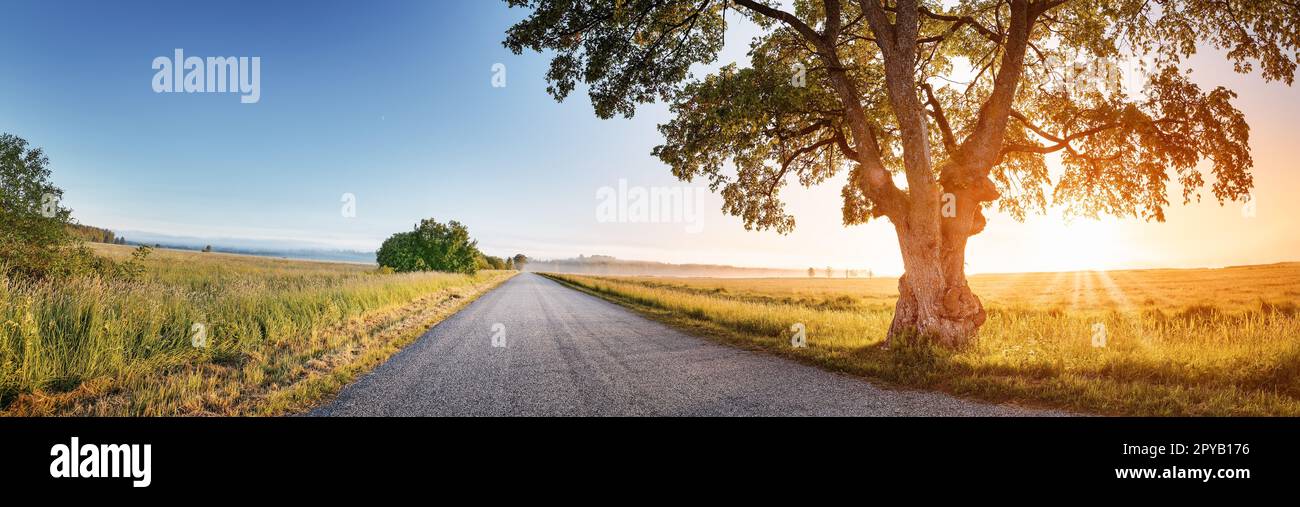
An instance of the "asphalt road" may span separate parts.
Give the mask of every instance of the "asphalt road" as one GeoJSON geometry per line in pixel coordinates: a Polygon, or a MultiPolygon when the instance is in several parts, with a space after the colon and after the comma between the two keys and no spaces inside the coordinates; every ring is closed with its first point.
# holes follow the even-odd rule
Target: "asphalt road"
{"type": "Polygon", "coordinates": [[[995,416],[1054,415],[1047,412],[969,401],[934,392],[880,388],[862,379],[834,373],[773,356],[736,349],[685,334],[635,314],[619,306],[563,286],[541,276],[527,273],[518,275],[429,330],[420,339],[341,392],[336,400],[309,413],[318,416],[765,416],[804,415],[921,416],[995,416]],[[505,344],[494,348],[494,336],[505,344]]]}

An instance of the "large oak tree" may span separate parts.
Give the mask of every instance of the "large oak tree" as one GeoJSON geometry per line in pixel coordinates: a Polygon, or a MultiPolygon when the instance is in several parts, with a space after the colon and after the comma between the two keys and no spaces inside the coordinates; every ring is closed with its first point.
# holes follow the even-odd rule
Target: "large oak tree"
{"type": "Polygon", "coordinates": [[[1240,72],[1258,71],[1263,78],[1292,84],[1300,45],[1300,4],[1292,0],[792,0],[506,0],[531,12],[508,31],[505,45],[517,54],[526,49],[551,52],[547,91],[562,101],[582,82],[599,117],[632,116],[638,103],[668,101],[674,117],[660,128],[666,142],[653,151],[680,179],[706,178],[725,199],[724,211],[742,218],[748,228],[790,231],[794,225],[778,194],[791,179],[809,187],[847,169],[848,183],[842,190],[845,225],[885,217],[896,231],[905,269],[889,337],[915,332],[954,346],[970,341],[987,316],[964,274],[966,241],[985,227],[985,210],[996,207],[1018,218],[1056,204],[1085,215],[1109,214],[1163,221],[1170,179],[1177,179],[1184,202],[1200,198],[1210,172],[1209,190],[1220,203],[1247,198],[1252,184],[1248,126],[1227,88],[1203,89],[1189,79],[1184,60],[1206,47],[1223,52],[1240,72]],[[729,65],[699,79],[690,70],[715,61],[726,31],[739,16],[758,24],[763,33],[752,42],[748,67],[729,65]],[[1059,156],[1064,173],[1052,179],[1045,164],[1048,155],[1059,156]],[[1121,86],[1138,78],[1143,86],[1121,86]]]}

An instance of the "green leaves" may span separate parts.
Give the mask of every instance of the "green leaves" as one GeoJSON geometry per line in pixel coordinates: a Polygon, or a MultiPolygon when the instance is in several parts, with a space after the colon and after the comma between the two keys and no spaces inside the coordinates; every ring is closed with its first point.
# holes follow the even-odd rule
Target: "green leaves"
{"type": "Polygon", "coordinates": [[[28,148],[27,141],[9,134],[0,134],[0,275],[15,274],[40,277],[59,267],[61,249],[72,240],[67,232],[71,211],[59,205],[63,192],[50,181],[49,161],[39,148],[28,148]]]}
{"type": "Polygon", "coordinates": [[[598,117],[632,116],[638,103],[668,101],[674,118],[659,127],[665,142],[652,151],[682,180],[704,177],[724,197],[724,211],[742,218],[747,227],[788,232],[795,226],[778,195],[789,180],[814,186],[850,166],[849,182],[842,191],[844,224],[857,224],[892,209],[894,218],[916,198],[895,188],[887,173],[905,172],[900,159],[909,152],[908,180],[910,187],[950,192],[987,184],[1001,194],[995,204],[1019,219],[1054,203],[1088,215],[1103,213],[1163,220],[1169,179],[1178,178],[1185,202],[1198,197],[1206,179],[1197,168],[1207,161],[1214,177],[1212,193],[1220,201],[1243,198],[1252,186],[1248,125],[1226,89],[1202,91],[1179,71],[1181,60],[1206,47],[1222,49],[1240,72],[1259,70],[1264,79],[1292,83],[1300,58],[1300,11],[1294,1],[1198,0],[1036,1],[978,0],[877,3],[827,0],[763,1],[683,0],[507,0],[511,6],[531,9],[532,14],[509,30],[505,45],[515,51],[552,51],[548,90],[559,101],[585,83],[598,117]],[[698,80],[690,76],[691,65],[714,62],[721,46],[728,8],[755,22],[763,32],[752,42],[748,67],[730,65],[698,80]],[[915,52],[887,78],[878,30],[896,38],[904,20],[916,27],[915,52]],[[914,83],[918,100],[888,101],[888,83],[914,83]],[[1056,182],[1049,177],[1046,155],[1059,153],[1066,172],[1056,182]],[[999,82],[1003,69],[1019,69],[1023,71],[999,82]],[[900,79],[897,69],[914,69],[909,80],[900,79]],[[1134,64],[1143,55],[1152,61],[1145,69],[1134,64]],[[915,127],[918,114],[927,118],[921,133],[915,127]],[[1145,91],[1125,85],[1146,81],[1145,91]]]}
{"type": "Polygon", "coordinates": [[[778,194],[791,175],[805,187],[821,183],[841,170],[848,161],[845,150],[851,137],[843,123],[843,107],[827,83],[825,69],[814,60],[803,60],[795,34],[781,31],[752,50],[752,67],[739,69],[730,64],[718,73],[687,84],[670,99],[673,119],[659,128],[666,141],[651,152],[672,168],[673,174],[688,182],[697,177],[708,178],[713,189],[721,189],[725,212],[742,218],[747,229],[771,229],[784,233],[794,229],[794,218],[786,213],[778,194]]]}
{"type": "Polygon", "coordinates": [[[1300,3],[1284,0],[1125,0],[1116,24],[1122,37],[1136,46],[1160,55],[1166,63],[1173,64],[1194,54],[1203,44],[1223,51],[1239,72],[1252,72],[1257,66],[1264,79],[1292,84],[1300,59],[1300,3]]]}
{"type": "Polygon", "coordinates": [[[531,15],[508,30],[504,45],[518,55],[525,49],[555,51],[547,77],[548,92],[559,101],[565,99],[579,82],[585,83],[597,116],[607,119],[617,114],[632,118],[636,105],[668,97],[688,75],[690,65],[714,61],[723,44],[725,0],[506,0],[511,7],[524,7],[532,10],[531,15]]]}
{"type": "Polygon", "coordinates": [[[400,272],[419,271],[432,271],[455,272],[473,274],[478,270],[478,261],[482,254],[477,250],[476,242],[470,238],[467,228],[457,221],[451,221],[446,224],[439,223],[433,219],[423,219],[412,231],[395,234],[385,241],[377,252],[377,261],[381,266],[388,267],[400,272]]]}
{"type": "MultiPolygon", "coordinates": [[[[1205,93],[1175,67],[1164,67],[1151,76],[1142,98],[1095,96],[1086,100],[1072,100],[1062,95],[1045,95],[1026,105],[1027,111],[1009,136],[1006,161],[995,171],[1002,186],[1011,182],[1005,166],[1059,151],[1065,171],[1053,189],[1053,200],[1073,213],[1091,216],[1107,214],[1162,221],[1167,204],[1167,181],[1177,176],[1186,203],[1198,198],[1205,181],[1200,168],[1206,160],[1215,178],[1212,193],[1221,202],[1245,198],[1253,182],[1249,170],[1253,164],[1249,149],[1249,127],[1243,114],[1230,103],[1236,94],[1221,87],[1205,93]],[[1049,145],[1018,146],[1019,138],[1036,144],[1037,138],[1046,138],[1049,145]],[[1031,123],[1034,117],[1042,118],[1039,124],[1031,123]]],[[[1048,181],[1037,178],[1029,188],[1031,192],[1048,181]]]]}

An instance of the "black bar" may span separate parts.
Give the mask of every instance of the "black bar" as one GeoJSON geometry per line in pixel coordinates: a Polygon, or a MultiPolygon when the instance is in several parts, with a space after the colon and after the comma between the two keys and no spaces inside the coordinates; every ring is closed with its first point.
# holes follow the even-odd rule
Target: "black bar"
{"type": "Polygon", "coordinates": [[[219,488],[226,493],[266,490],[310,495],[326,494],[318,485],[359,491],[378,483],[394,491],[428,488],[431,480],[446,485],[509,483],[552,476],[621,484],[671,476],[682,480],[736,471],[753,481],[814,481],[820,484],[844,480],[896,486],[1071,487],[1093,492],[1118,489],[1160,492],[1253,492],[1285,487],[1297,479],[1295,419],[1020,418],[1016,419],[897,418],[889,419],[407,419],[224,418],[88,419],[0,419],[6,442],[0,482],[6,492],[20,491],[99,494],[109,498],[159,497],[174,492],[219,488]],[[137,488],[130,478],[52,478],[50,471],[52,446],[69,443],[73,436],[84,444],[151,444],[151,485],[137,488]],[[1249,479],[1116,479],[1116,468],[1173,468],[1249,469],[1249,479]],[[1167,447],[1157,458],[1124,453],[1124,444],[1167,447]],[[1216,454],[1193,454],[1202,444],[1215,444],[1216,454]],[[1173,444],[1186,445],[1185,454],[1172,456],[1173,444]]]}

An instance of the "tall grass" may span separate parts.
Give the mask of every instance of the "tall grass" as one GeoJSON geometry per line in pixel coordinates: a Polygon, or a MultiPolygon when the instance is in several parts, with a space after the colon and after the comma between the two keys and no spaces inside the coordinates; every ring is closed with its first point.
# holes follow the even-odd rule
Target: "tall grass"
{"type": "MultiPolygon", "coordinates": [[[[1238,301],[1217,305],[1198,302],[1215,299],[1215,292],[1163,293],[1156,282],[1133,287],[1106,279],[1110,295],[1121,301],[1132,301],[1140,290],[1149,297],[1188,302],[1161,306],[1094,302],[1070,306],[1069,301],[1087,301],[1070,292],[1083,289],[1088,284],[1068,284],[1043,301],[1022,296],[1044,288],[1020,279],[1020,291],[995,292],[989,305],[989,318],[976,345],[956,352],[914,342],[881,347],[892,316],[888,281],[753,280],[668,279],[550,275],[560,281],[644,311],[675,324],[691,327],[733,344],[769,351],[832,369],[882,379],[899,385],[931,388],[984,399],[1107,414],[1154,415],[1300,415],[1300,317],[1293,302],[1259,299],[1252,305],[1238,301]],[[806,327],[808,348],[791,348],[790,339],[795,322],[806,327]],[[1104,331],[1105,347],[1093,346],[1099,330],[1104,331]]],[[[1298,270],[1293,266],[1275,271],[1272,277],[1294,277],[1298,270]]],[[[1217,282],[1230,285],[1237,272],[1224,271],[1217,282]]],[[[993,287],[1005,280],[987,276],[980,282],[993,287]]],[[[1283,288],[1256,298],[1286,296],[1283,288]]]]}
{"type": "MultiPolygon", "coordinates": [[[[163,251],[148,260],[143,280],[125,281],[86,277],[54,282],[25,283],[0,279],[0,409],[23,414],[78,413],[126,415],[161,415],[195,413],[256,413],[263,410],[267,395],[303,380],[315,361],[323,371],[352,367],[340,354],[355,359],[359,350],[387,345],[373,342],[374,336],[411,318],[420,322],[404,336],[386,336],[390,340],[411,339],[434,313],[433,308],[467,300],[509,276],[504,272],[484,272],[474,276],[436,273],[382,274],[367,266],[275,260],[226,255],[163,251]],[[199,331],[206,337],[206,347],[194,346],[199,331]]],[[[109,255],[122,255],[127,249],[97,246],[109,255]]]]}

